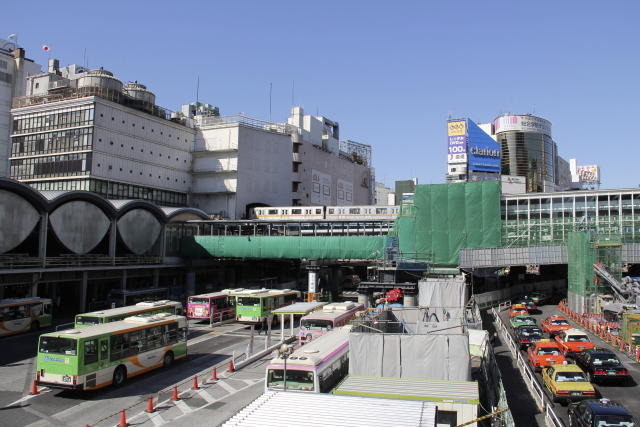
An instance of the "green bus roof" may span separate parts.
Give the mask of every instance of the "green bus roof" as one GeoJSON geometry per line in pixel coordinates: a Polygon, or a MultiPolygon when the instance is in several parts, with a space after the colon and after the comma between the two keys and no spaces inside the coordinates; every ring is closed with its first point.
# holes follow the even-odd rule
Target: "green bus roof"
{"type": "Polygon", "coordinates": [[[132,316],[120,321],[113,322],[81,328],[70,329],[42,334],[41,336],[59,337],[66,338],[75,338],[79,339],[95,337],[116,332],[121,332],[128,329],[133,330],[143,327],[165,324],[174,321],[178,321],[186,325],[186,317],[173,315],[166,313],[160,313],[149,316],[132,316]]]}
{"type": "Polygon", "coordinates": [[[121,307],[78,314],[77,316],[111,317],[131,313],[136,313],[156,310],[165,307],[178,305],[181,306],[180,302],[165,300],[159,300],[161,301],[144,302],[138,303],[134,305],[121,307]]]}
{"type": "Polygon", "coordinates": [[[278,289],[257,289],[253,290],[245,290],[238,292],[231,291],[230,296],[241,297],[253,297],[260,298],[271,297],[275,297],[294,294],[300,294],[300,292],[295,290],[287,289],[280,290],[278,289]]]}

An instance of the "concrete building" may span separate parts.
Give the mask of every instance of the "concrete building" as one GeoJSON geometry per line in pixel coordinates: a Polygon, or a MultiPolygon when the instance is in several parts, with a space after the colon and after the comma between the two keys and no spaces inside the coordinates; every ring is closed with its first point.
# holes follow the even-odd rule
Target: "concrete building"
{"type": "Polygon", "coordinates": [[[11,114],[10,115],[12,99],[17,96],[24,96],[26,92],[25,85],[26,77],[33,74],[37,74],[41,72],[41,66],[33,61],[25,57],[25,51],[16,44],[15,41],[0,39],[0,178],[8,175],[8,161],[10,150],[11,114]]]}
{"type": "Polygon", "coordinates": [[[373,203],[374,195],[371,162],[371,147],[357,142],[339,140],[339,124],[324,117],[305,115],[301,107],[294,107],[287,123],[270,123],[240,115],[223,117],[207,114],[197,114],[192,116],[197,128],[193,157],[193,178],[192,205],[212,215],[233,219],[247,217],[253,207],[268,206],[325,205],[365,205],[373,203]]]}
{"type": "Polygon", "coordinates": [[[453,119],[448,121],[447,129],[448,139],[448,167],[446,177],[446,182],[468,182],[490,180],[496,180],[500,178],[500,147],[493,136],[491,123],[479,125],[466,117],[465,119],[453,119]]]}
{"type": "Polygon", "coordinates": [[[186,120],[155,105],[155,95],[143,85],[135,82],[124,85],[109,72],[102,69],[89,71],[75,65],[59,68],[57,60],[50,60],[47,72],[29,76],[26,80],[26,96],[14,98],[12,139],[10,158],[10,177],[30,185],[37,190],[88,190],[113,199],[137,199],[148,200],[164,206],[186,206],[191,184],[190,168],[195,130],[186,120]]]}
{"type": "Polygon", "coordinates": [[[375,204],[381,206],[394,205],[395,201],[395,193],[393,189],[386,187],[384,183],[380,182],[375,182],[375,204]]]}

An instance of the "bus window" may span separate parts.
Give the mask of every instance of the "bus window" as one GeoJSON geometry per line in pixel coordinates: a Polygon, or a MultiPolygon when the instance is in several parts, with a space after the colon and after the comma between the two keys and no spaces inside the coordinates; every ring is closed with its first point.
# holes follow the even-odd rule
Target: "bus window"
{"type": "Polygon", "coordinates": [[[77,315],[75,324],[82,325],[91,326],[100,324],[100,319],[99,317],[91,316],[78,316],[77,315]]]}
{"type": "Polygon", "coordinates": [[[84,342],[84,364],[87,365],[94,363],[98,361],[98,357],[97,340],[89,340],[84,342]]]}
{"type": "Polygon", "coordinates": [[[107,339],[101,339],[100,342],[100,360],[106,361],[108,358],[108,350],[109,346],[108,341],[107,339]]]}

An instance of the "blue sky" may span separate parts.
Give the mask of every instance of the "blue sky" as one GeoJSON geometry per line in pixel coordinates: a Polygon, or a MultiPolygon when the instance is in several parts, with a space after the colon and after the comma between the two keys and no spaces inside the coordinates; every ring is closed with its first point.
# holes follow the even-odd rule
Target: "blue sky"
{"type": "Polygon", "coordinates": [[[103,66],[123,81],[138,80],[156,93],[158,103],[171,110],[196,99],[196,78],[200,77],[199,100],[219,106],[223,115],[241,112],[260,119],[269,119],[269,84],[273,83],[273,121],[285,121],[292,103],[292,85],[295,80],[295,103],[340,123],[342,137],[372,145],[377,179],[387,183],[416,176],[421,183],[443,183],[446,170],[446,117],[468,117],[477,122],[489,121],[502,113],[535,113],[551,121],[560,155],[567,159],[577,156],[579,164],[600,164],[604,188],[633,187],[640,185],[640,150],[634,125],[639,119],[640,53],[639,2],[635,1],[444,1],[321,1],[254,1],[146,1],[122,1],[6,2],[0,15],[1,38],[16,32],[29,57],[45,64],[48,55],[41,50],[43,43],[52,47],[51,56],[61,59],[61,64],[82,63],[85,48],[90,68],[103,66]]]}

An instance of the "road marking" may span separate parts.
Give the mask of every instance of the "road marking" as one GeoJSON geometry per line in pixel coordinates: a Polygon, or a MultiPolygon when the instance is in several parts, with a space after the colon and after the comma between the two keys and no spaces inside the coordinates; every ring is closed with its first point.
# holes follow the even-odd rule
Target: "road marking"
{"type": "Polygon", "coordinates": [[[37,396],[41,394],[46,393],[51,391],[52,390],[46,387],[43,387],[39,389],[39,394],[37,395],[26,395],[14,402],[7,405],[2,408],[3,409],[17,405],[37,396]]]}
{"type": "Polygon", "coordinates": [[[251,385],[255,384],[255,383],[260,381],[262,379],[242,379],[246,384],[251,385]]]}
{"type": "Polygon", "coordinates": [[[149,419],[150,420],[151,420],[154,425],[155,426],[159,426],[163,425],[167,423],[158,412],[152,413],[154,414],[146,413],[145,411],[145,413],[149,419]]]}
{"type": "Polygon", "coordinates": [[[185,414],[187,414],[193,412],[193,409],[187,405],[184,401],[180,400],[174,402],[175,406],[179,409],[185,414]]]}
{"type": "Polygon", "coordinates": [[[230,394],[233,394],[239,391],[227,383],[223,381],[217,383],[230,394]]]}
{"type": "Polygon", "coordinates": [[[198,389],[198,393],[208,404],[214,403],[218,400],[214,398],[214,397],[205,390],[204,389],[200,389],[199,391],[198,389]]]}

